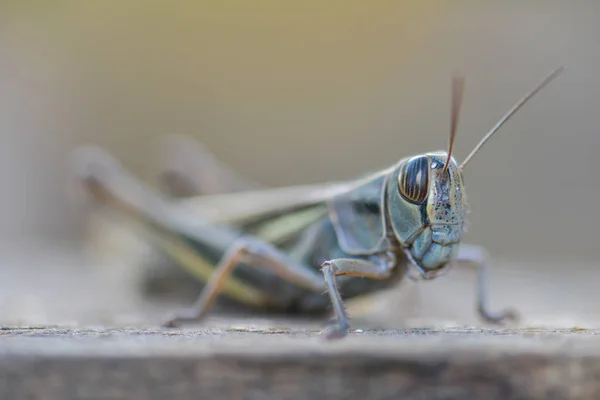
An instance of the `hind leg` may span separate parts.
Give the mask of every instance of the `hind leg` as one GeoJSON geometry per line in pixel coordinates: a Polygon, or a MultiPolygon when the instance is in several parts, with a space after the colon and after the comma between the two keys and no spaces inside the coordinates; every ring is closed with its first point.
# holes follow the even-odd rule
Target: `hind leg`
{"type": "Polygon", "coordinates": [[[173,135],[162,141],[161,151],[163,167],[159,179],[160,187],[163,192],[173,197],[187,197],[201,195],[210,195],[237,192],[261,188],[259,185],[243,177],[218,160],[212,153],[199,142],[189,136],[173,135]]]}
{"type": "MultiPolygon", "coordinates": [[[[179,312],[165,323],[164,327],[176,327],[187,323],[199,321],[205,317],[214,302],[223,289],[234,269],[242,263],[246,263],[254,268],[268,270],[286,280],[314,292],[320,292],[327,289],[327,285],[320,274],[303,264],[295,262],[288,256],[266,242],[250,237],[248,238],[241,238],[226,251],[221,260],[214,270],[206,285],[192,306],[179,312]]],[[[269,303],[269,293],[258,292],[259,302],[269,303]]],[[[238,289],[241,293],[251,289],[243,286],[238,289]]]]}
{"type": "MultiPolygon", "coordinates": [[[[159,150],[160,170],[158,180],[158,188],[164,194],[172,198],[184,198],[202,195],[212,195],[236,192],[258,188],[258,185],[243,178],[222,163],[207,149],[199,142],[190,137],[179,135],[173,135],[161,140],[159,150]]],[[[205,286],[193,279],[175,263],[163,254],[152,254],[153,260],[148,263],[147,274],[143,279],[142,288],[149,295],[168,293],[186,294],[192,292],[195,297],[205,286]]]]}

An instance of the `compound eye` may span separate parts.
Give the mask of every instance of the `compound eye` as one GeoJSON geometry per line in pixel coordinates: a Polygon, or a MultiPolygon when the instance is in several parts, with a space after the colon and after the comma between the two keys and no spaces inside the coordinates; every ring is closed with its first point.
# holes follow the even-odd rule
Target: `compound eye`
{"type": "Polygon", "coordinates": [[[427,199],[429,192],[429,158],[426,156],[417,156],[410,159],[401,166],[398,178],[398,183],[400,195],[406,200],[414,204],[423,204],[427,199]]]}

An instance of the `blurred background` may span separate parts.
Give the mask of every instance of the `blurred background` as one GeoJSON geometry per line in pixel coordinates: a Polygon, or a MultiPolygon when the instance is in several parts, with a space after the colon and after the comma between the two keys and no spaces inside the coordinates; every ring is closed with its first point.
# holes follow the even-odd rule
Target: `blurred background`
{"type": "MultiPolygon", "coordinates": [[[[511,106],[553,69],[565,63],[569,69],[528,103],[470,163],[464,175],[472,212],[466,242],[485,246],[496,261],[493,275],[514,272],[493,285],[498,303],[511,302],[555,315],[562,306],[567,314],[600,311],[587,297],[596,292],[598,215],[594,211],[600,191],[595,160],[600,144],[599,126],[600,90],[599,3],[593,1],[449,2],[413,1],[179,2],[175,5],[157,1],[126,0],[118,2],[64,0],[52,3],[8,0],[0,4],[0,184],[0,236],[7,261],[3,281],[20,278],[30,286],[5,292],[4,308],[12,310],[45,291],[53,291],[64,280],[47,269],[49,264],[67,265],[70,277],[81,273],[79,258],[67,258],[89,234],[89,207],[70,198],[68,156],[75,147],[84,144],[102,145],[142,179],[154,180],[159,169],[160,140],[175,133],[195,137],[224,162],[264,185],[278,186],[346,179],[387,166],[413,153],[446,148],[449,126],[451,76],[455,73],[466,75],[466,88],[455,153],[460,161],[511,106]]],[[[427,286],[438,289],[446,284],[435,282],[427,286]]]]}

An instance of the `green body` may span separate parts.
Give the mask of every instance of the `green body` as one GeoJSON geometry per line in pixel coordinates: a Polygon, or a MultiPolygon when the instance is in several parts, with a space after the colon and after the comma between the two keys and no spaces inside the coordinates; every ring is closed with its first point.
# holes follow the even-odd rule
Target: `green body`
{"type": "MultiPolygon", "coordinates": [[[[436,270],[446,265],[456,250],[463,228],[462,178],[452,158],[449,173],[450,184],[443,185],[435,184],[427,185],[427,200],[418,205],[407,201],[400,194],[401,176],[425,172],[433,176],[446,162],[446,153],[438,152],[415,158],[403,159],[393,167],[356,181],[300,190],[293,196],[294,189],[268,189],[255,193],[236,193],[182,200],[164,200],[122,172],[110,175],[119,178],[103,182],[111,208],[123,212],[133,220],[152,244],[200,282],[206,282],[225,253],[240,237],[254,237],[274,245],[304,267],[319,271],[324,261],[343,258],[363,259],[375,262],[392,257],[391,274],[385,279],[368,279],[352,276],[341,276],[337,279],[342,297],[347,298],[368,294],[395,284],[404,277],[411,263],[421,271],[436,270]]],[[[261,268],[242,264],[237,267],[223,288],[222,295],[239,305],[288,313],[294,312],[311,313],[326,311],[331,306],[327,293],[311,291],[261,268]]]]}
{"type": "MultiPolygon", "coordinates": [[[[375,245],[382,240],[382,193],[387,175],[382,174],[376,178],[369,177],[357,188],[349,188],[348,184],[338,184],[330,191],[310,188],[299,191],[307,201],[297,202],[281,189],[268,189],[261,191],[260,197],[270,199],[262,204],[258,203],[252,212],[239,211],[239,204],[231,205],[238,213],[223,209],[228,200],[253,202],[253,194],[243,193],[199,197],[175,202],[172,215],[163,214],[163,218],[158,218],[154,212],[130,213],[141,232],[157,248],[166,254],[178,267],[182,268],[201,283],[205,283],[228,248],[243,236],[256,237],[274,245],[308,268],[319,272],[323,261],[350,256],[345,248],[355,245],[352,241],[355,235],[344,235],[344,229],[353,229],[370,248],[356,248],[351,257],[366,259],[382,250],[375,245]],[[220,203],[219,216],[211,215],[209,211],[214,208],[202,203],[220,203]],[[271,208],[264,207],[274,198],[276,204],[271,208]],[[347,225],[351,218],[355,224],[355,228],[347,225]],[[331,192],[340,193],[330,197],[331,192]]],[[[229,304],[275,312],[308,314],[325,312],[330,309],[330,301],[327,293],[316,293],[282,278],[267,270],[241,264],[235,269],[222,294],[229,304]]],[[[400,262],[393,276],[385,280],[373,280],[360,277],[339,277],[338,282],[343,298],[349,298],[367,294],[393,285],[405,275],[408,259],[401,251],[398,255],[400,262]]]]}

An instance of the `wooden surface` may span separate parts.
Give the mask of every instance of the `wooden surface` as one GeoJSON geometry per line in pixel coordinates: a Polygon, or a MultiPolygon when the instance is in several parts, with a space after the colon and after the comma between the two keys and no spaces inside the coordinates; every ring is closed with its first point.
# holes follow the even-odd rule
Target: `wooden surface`
{"type": "Polygon", "coordinates": [[[600,323],[596,286],[598,272],[588,266],[537,265],[520,262],[494,264],[491,302],[494,309],[514,305],[523,313],[520,323],[500,329],[482,325],[473,312],[473,275],[460,270],[430,283],[412,286],[405,284],[377,297],[349,304],[354,331],[347,339],[337,342],[326,342],[317,334],[327,320],[276,319],[253,315],[237,318],[215,313],[205,323],[178,331],[157,328],[167,314],[189,302],[184,299],[146,299],[140,296],[134,259],[120,256],[121,265],[88,265],[80,252],[38,246],[35,251],[6,249],[0,284],[0,399],[134,399],[195,398],[258,399],[269,398],[450,399],[600,399],[600,323]]]}
{"type": "Polygon", "coordinates": [[[111,329],[82,330],[29,328],[2,330],[0,344],[0,396],[9,399],[35,398],[54,399],[86,398],[135,399],[195,398],[236,399],[316,399],[592,399],[600,397],[600,349],[597,331],[575,330],[553,331],[527,330],[434,329],[377,331],[354,333],[346,340],[329,344],[310,331],[277,329],[186,330],[167,333],[163,330],[111,329]]]}

